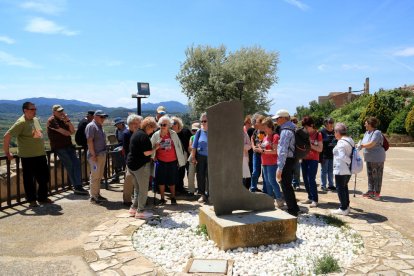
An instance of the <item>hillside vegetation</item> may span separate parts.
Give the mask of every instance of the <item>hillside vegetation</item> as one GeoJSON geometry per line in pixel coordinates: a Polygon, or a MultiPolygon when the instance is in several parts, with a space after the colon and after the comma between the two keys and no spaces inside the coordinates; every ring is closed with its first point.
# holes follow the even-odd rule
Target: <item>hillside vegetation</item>
{"type": "Polygon", "coordinates": [[[297,108],[297,115],[300,119],[307,115],[314,117],[318,128],[322,126],[324,118],[332,117],[337,122],[343,122],[348,126],[350,134],[354,137],[358,138],[365,132],[364,123],[367,117],[374,116],[378,118],[380,122],[379,128],[383,133],[392,134],[409,134],[414,137],[414,117],[413,92],[407,89],[401,88],[390,90],[381,90],[371,95],[362,95],[353,101],[340,108],[335,109],[334,105],[325,103],[320,105],[314,101],[310,103],[309,107],[301,106],[297,108]]]}

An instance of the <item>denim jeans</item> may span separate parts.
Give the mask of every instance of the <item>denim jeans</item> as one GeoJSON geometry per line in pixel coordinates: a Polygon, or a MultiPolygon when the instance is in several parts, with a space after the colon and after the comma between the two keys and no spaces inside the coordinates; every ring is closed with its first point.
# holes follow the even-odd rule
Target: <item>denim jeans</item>
{"type": "Polygon", "coordinates": [[[273,195],[275,199],[281,199],[282,196],[281,193],[279,185],[276,180],[276,175],[277,165],[263,165],[263,176],[265,180],[267,186],[266,188],[266,192],[269,196],[273,197],[273,195]]]}
{"type": "Polygon", "coordinates": [[[340,203],[340,209],[344,211],[349,207],[349,202],[350,204],[349,197],[348,182],[349,182],[351,175],[335,175],[335,180],[337,188],[337,192],[340,203]]]}
{"type": "Polygon", "coordinates": [[[322,187],[326,188],[327,180],[328,177],[328,183],[329,187],[334,187],[333,174],[333,159],[323,159],[321,166],[321,183],[322,187]]]}
{"type": "Polygon", "coordinates": [[[75,148],[71,147],[68,147],[64,148],[55,150],[56,153],[66,170],[70,181],[72,185],[76,188],[82,187],[80,161],[76,154],[75,148]]]}
{"type": "Polygon", "coordinates": [[[318,196],[316,182],[316,177],[318,166],[318,160],[302,160],[302,164],[301,165],[303,178],[306,190],[308,194],[308,199],[313,201],[318,202],[318,196]]]}
{"type": "Polygon", "coordinates": [[[296,161],[295,165],[294,166],[293,178],[292,183],[293,187],[295,187],[295,188],[300,186],[300,166],[301,166],[299,161],[296,161]]]}
{"type": "MultiPolygon", "coordinates": [[[[250,191],[255,191],[257,188],[258,179],[260,176],[262,168],[261,163],[261,154],[254,152],[253,155],[253,160],[252,164],[253,168],[251,180],[250,191]]],[[[266,181],[263,177],[263,192],[267,191],[266,190],[266,181]]]]}

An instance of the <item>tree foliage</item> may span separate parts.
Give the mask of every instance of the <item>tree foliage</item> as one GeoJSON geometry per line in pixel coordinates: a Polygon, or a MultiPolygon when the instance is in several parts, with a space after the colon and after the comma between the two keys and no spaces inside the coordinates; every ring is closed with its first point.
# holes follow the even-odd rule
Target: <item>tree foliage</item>
{"type": "Polygon", "coordinates": [[[277,73],[278,56],[278,52],[267,52],[263,49],[259,47],[243,48],[237,51],[227,53],[226,47],[222,45],[216,48],[208,46],[192,46],[186,49],[186,60],[181,64],[181,68],[176,78],[180,83],[184,94],[188,97],[190,106],[192,107],[194,112],[198,114],[206,110],[210,106],[222,101],[227,101],[233,99],[239,99],[239,91],[235,83],[239,80],[244,80],[244,89],[242,95],[242,100],[244,104],[245,113],[253,113],[259,111],[268,111],[271,103],[267,96],[270,88],[277,80],[276,71],[277,73]]]}
{"type": "Polygon", "coordinates": [[[407,115],[405,122],[405,127],[407,132],[410,136],[414,137],[414,105],[411,109],[411,110],[407,115]]]}
{"type": "Polygon", "coordinates": [[[367,117],[373,116],[377,118],[380,122],[378,129],[385,133],[387,130],[390,123],[394,118],[399,111],[404,107],[404,98],[401,94],[401,89],[397,89],[390,91],[382,91],[374,94],[371,98],[370,102],[365,110],[361,115],[359,119],[361,126],[363,125],[367,117]]]}
{"type": "Polygon", "coordinates": [[[414,101],[412,103],[403,108],[394,118],[389,125],[387,131],[387,133],[406,134],[407,134],[405,123],[408,113],[409,113],[414,105],[414,101]]]}
{"type": "Polygon", "coordinates": [[[364,132],[364,130],[359,121],[359,118],[362,112],[363,113],[371,98],[371,95],[361,95],[356,99],[340,108],[336,109],[331,113],[331,117],[334,118],[335,122],[341,122],[345,124],[348,128],[348,133],[358,140],[359,135],[364,132]]]}
{"type": "Polygon", "coordinates": [[[300,121],[304,116],[310,116],[314,119],[316,127],[318,127],[318,128],[323,125],[323,120],[328,117],[330,116],[331,112],[335,110],[335,106],[333,102],[330,101],[320,104],[315,101],[313,101],[309,103],[309,107],[307,107],[301,106],[296,108],[296,115],[300,121]]]}

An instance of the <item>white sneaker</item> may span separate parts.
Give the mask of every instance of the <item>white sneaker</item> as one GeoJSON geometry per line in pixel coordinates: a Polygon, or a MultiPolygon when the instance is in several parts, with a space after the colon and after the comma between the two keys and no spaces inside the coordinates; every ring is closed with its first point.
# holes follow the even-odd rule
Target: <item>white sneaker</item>
{"type": "Polygon", "coordinates": [[[313,200],[309,207],[312,208],[314,208],[318,206],[318,203],[314,201],[313,200]]]}
{"type": "Polygon", "coordinates": [[[309,199],[305,201],[304,200],[303,204],[311,204],[313,201],[309,199]]]}
{"type": "Polygon", "coordinates": [[[333,214],[346,216],[350,213],[350,209],[349,207],[345,210],[343,210],[339,208],[337,210],[333,210],[332,213],[333,214]]]}
{"type": "Polygon", "coordinates": [[[198,200],[199,203],[205,203],[206,201],[206,196],[204,195],[202,195],[198,200]]]}

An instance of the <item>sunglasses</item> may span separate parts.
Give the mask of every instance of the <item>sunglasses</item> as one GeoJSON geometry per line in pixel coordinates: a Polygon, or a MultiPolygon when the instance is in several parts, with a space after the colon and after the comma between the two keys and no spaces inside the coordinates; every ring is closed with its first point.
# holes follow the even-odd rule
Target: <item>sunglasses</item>
{"type": "Polygon", "coordinates": [[[98,116],[102,119],[105,119],[107,117],[105,116],[98,116]]]}
{"type": "Polygon", "coordinates": [[[26,110],[37,110],[37,108],[29,108],[26,110]]]}
{"type": "Polygon", "coordinates": [[[167,124],[160,124],[161,127],[165,127],[169,125],[167,124]]]}
{"type": "Polygon", "coordinates": [[[177,125],[178,123],[177,122],[173,122],[173,125],[177,125]]]}
{"type": "Polygon", "coordinates": [[[203,121],[200,122],[202,123],[207,123],[207,120],[203,120],[203,121]]]}

